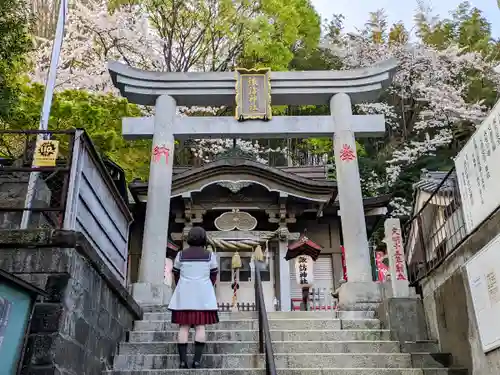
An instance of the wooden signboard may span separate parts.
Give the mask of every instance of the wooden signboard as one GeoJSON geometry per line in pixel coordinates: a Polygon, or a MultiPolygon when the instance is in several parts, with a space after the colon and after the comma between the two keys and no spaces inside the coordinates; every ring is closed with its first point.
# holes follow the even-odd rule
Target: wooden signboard
{"type": "Polygon", "coordinates": [[[235,116],[237,120],[242,121],[250,119],[261,120],[270,120],[272,116],[271,105],[271,88],[270,69],[236,69],[236,77],[237,81],[236,88],[236,105],[235,116]]]}

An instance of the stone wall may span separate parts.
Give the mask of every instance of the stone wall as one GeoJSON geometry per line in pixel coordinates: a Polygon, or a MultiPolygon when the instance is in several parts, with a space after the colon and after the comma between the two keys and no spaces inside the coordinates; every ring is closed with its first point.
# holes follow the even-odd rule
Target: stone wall
{"type": "MultiPolygon", "coordinates": [[[[0,206],[4,209],[0,214],[0,229],[19,229],[20,227],[23,212],[19,211],[9,211],[7,209],[25,207],[25,201],[29,177],[29,173],[13,172],[8,173],[2,172],[0,175],[0,206]]],[[[32,207],[42,208],[47,207],[51,207],[51,201],[52,195],[51,191],[43,179],[39,178],[36,182],[32,203],[32,207]]],[[[54,227],[58,219],[56,212],[31,212],[28,228],[49,228],[54,227]]],[[[60,202],[57,202],[58,207],[60,202]]]]}
{"type": "Polygon", "coordinates": [[[23,364],[23,374],[92,375],[100,375],[103,370],[111,369],[113,357],[118,343],[124,339],[126,332],[132,329],[133,321],[141,318],[142,311],[129,294],[104,264],[88,241],[79,233],[68,231],[37,230],[39,231],[0,231],[0,267],[47,291],[51,297],[36,303],[23,364]]]}
{"type": "Polygon", "coordinates": [[[482,349],[466,273],[464,265],[470,258],[478,252],[499,233],[500,223],[500,209],[495,214],[459,246],[440,266],[421,282],[423,299],[430,337],[439,340],[442,351],[451,353],[455,364],[469,369],[471,375],[500,375],[500,348],[485,355],[482,349]]]}

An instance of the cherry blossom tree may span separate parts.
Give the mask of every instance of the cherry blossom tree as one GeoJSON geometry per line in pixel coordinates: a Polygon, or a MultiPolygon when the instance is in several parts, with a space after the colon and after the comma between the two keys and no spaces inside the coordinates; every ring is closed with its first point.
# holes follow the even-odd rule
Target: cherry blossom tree
{"type": "MultiPolygon", "coordinates": [[[[343,63],[343,70],[373,65],[389,58],[397,58],[400,65],[393,82],[380,103],[361,104],[356,107],[360,113],[379,113],[385,115],[388,131],[385,141],[379,152],[385,162],[385,170],[376,172],[372,170],[364,176],[364,188],[374,194],[384,191],[393,191],[405,171],[416,166],[418,161],[423,158],[436,156],[437,152],[451,148],[458,150],[463,143],[485,116],[489,108],[480,100],[470,100],[470,90],[477,80],[490,81],[496,89],[500,85],[499,75],[493,71],[496,63],[483,54],[460,47],[452,42],[441,49],[418,40],[408,42],[407,33],[398,24],[387,33],[393,36],[384,38],[383,23],[378,22],[372,17],[368,27],[357,34],[341,34],[330,48],[340,57],[343,63]]],[[[410,190],[406,184],[405,193],[395,198],[392,203],[395,208],[394,215],[410,214],[410,190]]]]}
{"type": "MultiPolygon", "coordinates": [[[[209,0],[201,1],[150,1],[121,3],[111,11],[106,0],[87,0],[83,2],[75,2],[70,10],[58,76],[58,89],[83,89],[93,92],[110,92],[118,94],[113,87],[106,68],[106,61],[116,60],[128,65],[148,70],[163,71],[225,71],[239,64],[247,65],[262,64],[277,69],[283,69],[293,57],[293,49],[299,46],[303,48],[317,44],[320,30],[318,16],[308,2],[303,0],[263,1],[258,4],[246,1],[209,0]],[[279,39],[275,36],[282,33],[279,39]]],[[[36,82],[44,82],[50,61],[51,40],[41,40],[35,58],[35,68],[32,77],[36,82]]],[[[193,150],[195,156],[208,160],[225,149],[227,145],[233,145],[232,140],[203,140],[193,150]]],[[[258,143],[238,140],[239,147],[254,154],[259,160],[264,161],[267,150],[258,143]]],[[[228,113],[227,108],[179,108],[179,115],[189,115],[194,113],[215,114],[228,113]]]]}
{"type": "MultiPolygon", "coordinates": [[[[376,160],[378,164],[369,166],[362,174],[364,190],[367,195],[396,190],[397,194],[393,202],[396,215],[408,213],[411,187],[407,171],[430,166],[424,160],[437,159],[442,168],[453,164],[451,159],[486,114],[494,96],[484,92],[485,84],[490,92],[497,92],[500,80],[493,68],[498,64],[497,45],[490,41],[489,26],[479,11],[463,3],[451,20],[439,20],[422,8],[417,15],[415,26],[418,35],[414,36],[400,23],[388,27],[383,10],[371,13],[366,28],[356,33],[347,34],[342,31],[342,16],[336,16],[325,32],[325,50],[322,55],[314,54],[316,60],[323,55],[333,65],[346,69],[369,66],[390,58],[398,58],[400,65],[392,85],[378,103],[356,105],[355,110],[360,113],[383,113],[387,123],[387,134],[384,140],[362,145],[369,160],[376,160]]],[[[266,65],[276,70],[285,69],[295,56],[308,56],[307,46],[313,46],[317,40],[317,17],[306,0],[262,0],[258,9],[247,1],[203,0],[201,8],[193,9],[194,0],[178,1],[165,0],[115,1],[118,5],[111,13],[105,0],[87,0],[74,3],[70,13],[58,78],[59,89],[82,89],[94,92],[114,92],[106,68],[106,61],[115,60],[140,68],[163,71],[194,71],[227,70],[237,65],[247,66],[266,65]]],[[[233,140],[199,140],[189,146],[193,155],[206,162],[233,145],[233,140]]],[[[50,41],[41,40],[35,59],[34,81],[43,82],[49,63],[50,41]]],[[[269,149],[259,143],[238,140],[239,146],[265,163],[269,149]]],[[[203,114],[230,114],[229,108],[180,108],[180,115],[203,114]]]]}

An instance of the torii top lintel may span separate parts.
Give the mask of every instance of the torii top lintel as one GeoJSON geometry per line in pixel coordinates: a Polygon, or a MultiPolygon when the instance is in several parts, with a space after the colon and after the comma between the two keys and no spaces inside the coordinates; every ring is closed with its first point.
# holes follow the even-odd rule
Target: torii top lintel
{"type": "MultiPolygon", "coordinates": [[[[158,96],[169,95],[175,98],[178,106],[230,106],[234,104],[236,92],[236,78],[234,72],[160,72],[140,70],[113,60],[107,64],[113,83],[130,102],[143,105],[154,105],[158,96]]],[[[272,72],[271,77],[272,105],[319,105],[328,104],[331,97],[338,93],[346,93],[350,95],[353,103],[372,102],[378,99],[380,91],[390,85],[398,64],[398,60],[390,59],[371,67],[342,71],[316,71],[272,72]]]]}

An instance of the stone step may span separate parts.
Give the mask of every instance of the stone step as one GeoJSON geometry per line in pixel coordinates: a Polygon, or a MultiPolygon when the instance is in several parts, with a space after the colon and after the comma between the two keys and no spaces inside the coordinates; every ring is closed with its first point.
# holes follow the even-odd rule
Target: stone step
{"type": "Polygon", "coordinates": [[[452,366],[452,358],[451,354],[447,353],[411,353],[413,367],[420,368],[426,367],[431,368],[447,368],[452,366]]]}
{"type": "MultiPolygon", "coordinates": [[[[401,369],[373,368],[368,368],[362,369],[356,368],[352,369],[346,368],[325,368],[297,369],[277,368],[277,375],[468,375],[467,370],[461,369],[415,369],[411,368],[401,369]]],[[[158,370],[134,370],[130,371],[122,370],[115,370],[103,372],[104,375],[202,375],[266,375],[265,369],[225,368],[227,369],[207,369],[185,370],[174,369],[158,370]]]]}
{"type": "MultiPolygon", "coordinates": [[[[271,339],[274,341],[352,341],[356,340],[371,341],[377,341],[381,340],[386,341],[390,340],[390,330],[271,330],[271,339]]],[[[254,341],[258,340],[258,330],[213,330],[205,332],[207,341],[254,341]]],[[[129,342],[175,342],[178,334],[178,330],[166,330],[164,331],[132,331],[129,335],[129,342]]],[[[192,329],[190,332],[190,341],[194,341],[194,333],[192,329]]]]}
{"type": "MultiPolygon", "coordinates": [[[[288,354],[274,353],[276,367],[283,368],[321,368],[325,367],[348,368],[412,368],[411,357],[409,354],[393,353],[364,353],[360,354],[348,353],[335,354],[329,353],[302,353],[288,354]]],[[[179,359],[177,354],[147,355],[119,355],[115,357],[114,365],[114,369],[119,370],[136,370],[159,369],[175,369],[179,367],[179,359]]],[[[202,359],[202,366],[209,368],[264,368],[265,364],[265,360],[263,355],[255,354],[205,354],[202,359]]]]}
{"type": "MultiPolygon", "coordinates": [[[[269,319],[315,319],[372,319],[376,316],[374,311],[297,311],[292,312],[268,312],[269,319]]],[[[150,311],[152,309],[144,309],[144,315],[143,320],[165,320],[169,321],[171,315],[166,308],[158,307],[150,311]]],[[[219,315],[220,320],[235,320],[257,318],[257,312],[220,312],[219,315]]]]}
{"type": "MultiPolygon", "coordinates": [[[[290,341],[274,341],[273,348],[275,353],[295,353],[299,352],[304,353],[399,353],[400,349],[399,342],[393,341],[310,341],[303,342],[290,341]]],[[[123,343],[120,345],[119,354],[125,355],[138,354],[177,354],[177,344],[173,342],[157,342],[155,343],[123,343]]],[[[257,341],[241,342],[228,341],[226,342],[206,342],[205,353],[210,354],[245,353],[258,353],[259,346],[257,341]]],[[[188,351],[192,353],[194,349],[194,345],[188,345],[188,351]]]]}
{"type": "Polygon", "coordinates": [[[438,353],[440,350],[439,345],[436,341],[432,341],[430,340],[428,341],[410,342],[406,342],[402,343],[402,351],[406,353],[438,353]]]}
{"type": "MultiPolygon", "coordinates": [[[[327,329],[331,330],[346,329],[380,329],[380,321],[375,319],[352,320],[324,319],[318,319],[270,319],[269,322],[270,329],[279,330],[299,329],[306,330],[304,329],[320,330],[327,329]]],[[[208,326],[207,330],[216,330],[220,329],[231,330],[255,330],[259,328],[259,323],[257,319],[247,319],[243,320],[225,320],[215,325],[208,326]]],[[[150,321],[143,320],[134,322],[134,331],[164,331],[178,328],[178,325],[172,323],[164,320],[157,321],[149,320],[150,321]]]]}
{"type": "MultiPolygon", "coordinates": [[[[347,368],[323,368],[297,369],[277,368],[277,375],[468,375],[467,370],[459,369],[415,369],[411,368],[401,369],[375,368],[367,368],[363,369],[355,368],[351,369],[347,368]]],[[[256,369],[229,368],[225,369],[207,369],[185,370],[172,369],[160,370],[135,370],[129,371],[115,370],[103,372],[104,375],[202,375],[266,375],[265,369],[256,369]]]]}

